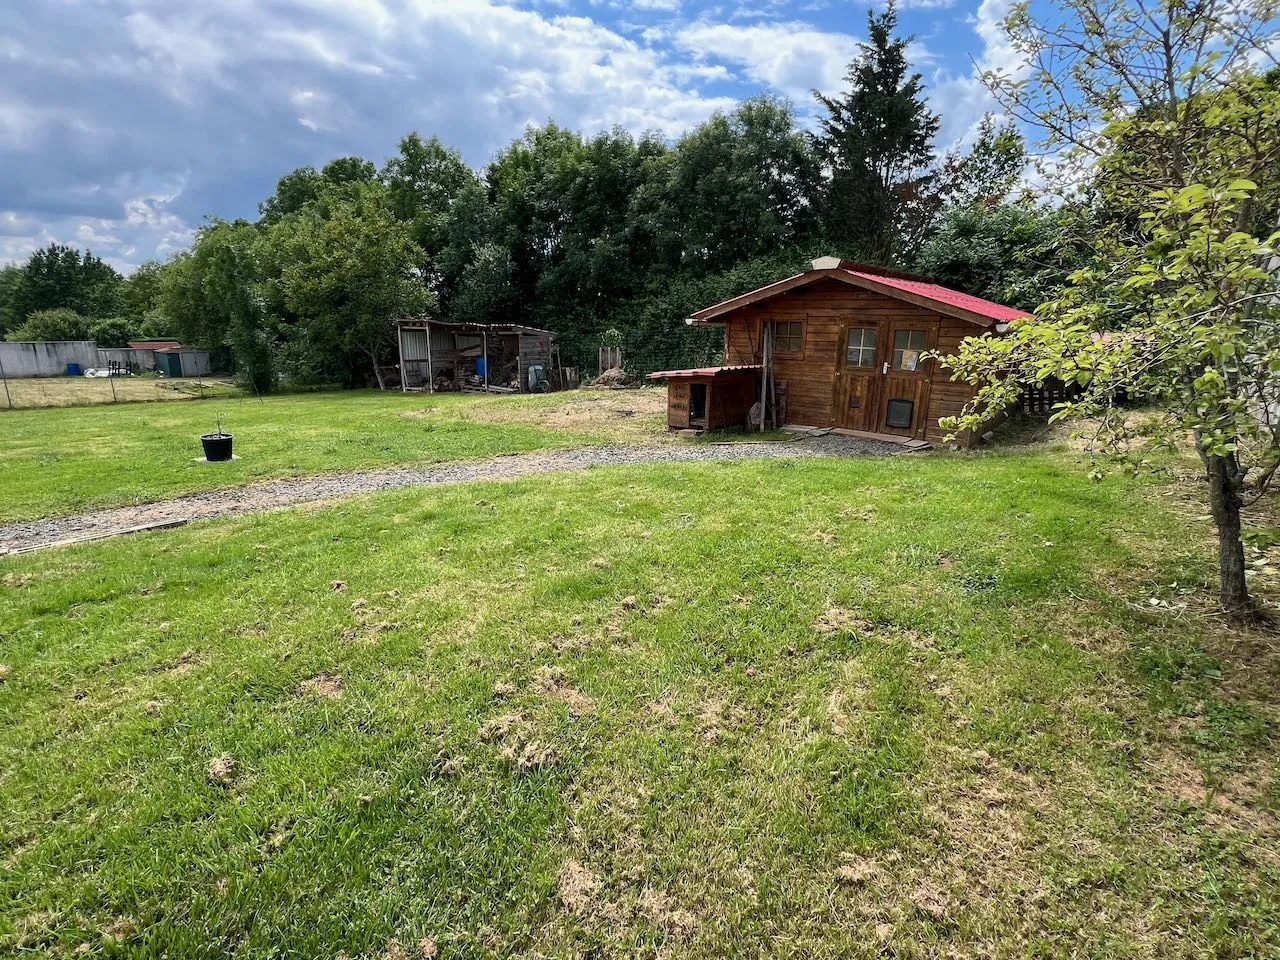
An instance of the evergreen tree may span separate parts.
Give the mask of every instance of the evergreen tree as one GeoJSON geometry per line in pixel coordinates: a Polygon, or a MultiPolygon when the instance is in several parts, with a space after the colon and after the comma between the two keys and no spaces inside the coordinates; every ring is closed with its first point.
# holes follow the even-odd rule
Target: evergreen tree
{"type": "Polygon", "coordinates": [[[23,266],[21,276],[11,286],[7,311],[19,324],[30,314],[37,311],[65,308],[90,318],[110,316],[119,312],[121,276],[114,268],[87,250],[83,254],[76,248],[51,242],[47,247],[34,251],[23,266]]]}
{"type": "Polygon", "coordinates": [[[933,143],[941,121],[928,109],[921,74],[911,72],[907,52],[914,37],[895,36],[897,13],[892,1],[881,14],[868,13],[868,41],[862,45],[846,76],[849,90],[835,98],[813,92],[826,111],[816,143],[831,172],[821,210],[826,239],[841,253],[887,264],[902,252],[902,221],[906,208],[920,188],[920,181],[935,159],[933,143]]]}

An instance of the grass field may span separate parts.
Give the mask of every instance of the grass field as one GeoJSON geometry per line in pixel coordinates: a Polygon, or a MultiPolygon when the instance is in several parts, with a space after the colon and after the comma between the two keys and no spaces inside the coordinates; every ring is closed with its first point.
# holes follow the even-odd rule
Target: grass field
{"type": "Polygon", "coordinates": [[[38,408],[217,398],[226,399],[240,396],[240,392],[228,378],[161,378],[150,375],[112,378],[64,377],[26,378],[9,379],[0,395],[0,412],[12,408],[38,408]]]}
{"type": "MultiPolygon", "coordinates": [[[[1179,486],[1115,477],[1091,485],[1069,452],[1035,451],[977,456],[659,466],[390,493],[0,561],[0,952],[65,955],[220,957],[643,956],[692,957],[1262,957],[1280,955],[1276,663],[1272,638],[1227,632],[1209,613],[1207,524],[1179,486]]],[[[384,447],[359,444],[343,456],[378,459],[384,447]]]]}
{"type": "Polygon", "coordinates": [[[570,446],[606,440],[664,440],[660,413],[661,391],[480,397],[460,394],[425,395],[367,391],[219,400],[177,404],[141,404],[11,411],[0,416],[0,522],[55,516],[233,486],[263,479],[446,460],[570,446]],[[234,434],[238,461],[220,464],[201,463],[200,434],[213,431],[218,413],[226,430],[234,434]]]}

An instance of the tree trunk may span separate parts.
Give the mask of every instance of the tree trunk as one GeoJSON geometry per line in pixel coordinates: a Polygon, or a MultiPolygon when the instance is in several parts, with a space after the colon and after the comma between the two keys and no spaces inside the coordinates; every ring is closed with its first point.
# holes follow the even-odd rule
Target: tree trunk
{"type": "Polygon", "coordinates": [[[1241,518],[1243,476],[1236,455],[1233,453],[1227,456],[1208,455],[1204,458],[1208,482],[1211,512],[1218,533],[1220,580],[1220,602],[1224,611],[1232,620],[1252,619],[1257,612],[1250,597],[1245,576],[1245,562],[1241,518]]]}
{"type": "Polygon", "coordinates": [[[376,350],[366,350],[370,357],[374,374],[379,390],[385,390],[384,378],[378,362],[378,354],[376,350]]]}

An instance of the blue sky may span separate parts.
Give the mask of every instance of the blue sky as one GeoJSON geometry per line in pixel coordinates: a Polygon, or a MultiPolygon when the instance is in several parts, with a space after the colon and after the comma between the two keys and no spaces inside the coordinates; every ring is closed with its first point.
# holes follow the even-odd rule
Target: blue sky
{"type": "MultiPolygon", "coordinates": [[[[617,124],[633,130],[660,129],[670,138],[743,97],[768,90],[791,98],[806,118],[811,110],[810,88],[836,91],[865,26],[867,6],[823,0],[747,0],[740,4],[693,0],[83,0],[18,0],[0,31],[0,262],[18,260],[52,240],[90,248],[125,271],[150,256],[165,257],[186,245],[203,215],[252,216],[281,173],[355,153],[381,163],[408,130],[438,135],[478,168],[528,124],[552,119],[587,133],[617,124]]],[[[917,35],[915,57],[943,122],[940,147],[964,139],[990,103],[975,76],[975,66],[1011,66],[998,26],[1009,0],[908,0],[900,6],[902,28],[917,35]]]]}

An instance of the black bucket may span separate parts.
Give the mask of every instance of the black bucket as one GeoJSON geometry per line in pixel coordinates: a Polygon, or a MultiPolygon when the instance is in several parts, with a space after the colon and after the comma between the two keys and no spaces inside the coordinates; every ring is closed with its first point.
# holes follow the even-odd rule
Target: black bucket
{"type": "Polygon", "coordinates": [[[233,436],[227,433],[203,434],[201,440],[206,460],[210,462],[230,461],[233,457],[232,450],[233,436]]]}

